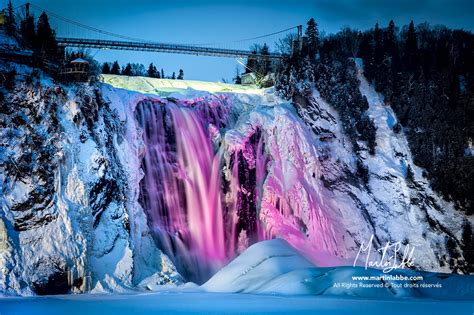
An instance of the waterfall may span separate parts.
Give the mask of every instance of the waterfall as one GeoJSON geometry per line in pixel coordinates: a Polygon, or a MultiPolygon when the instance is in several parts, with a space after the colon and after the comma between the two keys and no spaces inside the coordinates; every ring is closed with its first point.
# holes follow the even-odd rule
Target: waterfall
{"type": "MultiPolygon", "coordinates": [[[[240,210],[238,206],[239,192],[234,189],[234,196],[225,202],[224,186],[222,172],[222,148],[215,148],[209,130],[211,125],[216,130],[222,128],[229,116],[225,107],[218,101],[213,103],[206,100],[192,104],[184,102],[177,104],[170,102],[143,101],[137,105],[136,113],[137,119],[143,130],[143,139],[146,147],[142,162],[142,167],[145,174],[141,184],[141,193],[140,200],[147,214],[149,223],[154,237],[161,249],[172,259],[181,273],[189,279],[198,282],[205,280],[212,273],[235,256],[238,238],[237,232],[241,232],[247,219],[239,220],[240,210]],[[243,226],[237,228],[238,223],[243,226]]],[[[256,213],[252,211],[253,218],[252,227],[256,226],[256,213]]],[[[230,185],[232,190],[237,182],[233,181],[230,185]]]]}
{"type": "Polygon", "coordinates": [[[294,149],[300,140],[299,135],[291,130],[295,125],[289,124],[285,132],[278,129],[271,134],[260,124],[252,125],[242,133],[235,129],[236,120],[232,113],[232,105],[218,95],[214,97],[180,101],[141,101],[136,108],[136,118],[142,130],[145,149],[142,160],[144,177],[140,183],[140,202],[146,212],[150,229],[157,244],[172,260],[181,274],[188,280],[199,283],[205,281],[217,270],[249,246],[259,241],[277,236],[285,239],[311,259],[317,261],[322,252],[337,253],[336,234],[323,206],[321,194],[316,184],[318,176],[305,177],[304,154],[294,149]],[[221,134],[230,130],[237,140],[225,144],[221,134]],[[273,133],[290,137],[286,142],[280,143],[273,133]],[[294,156],[294,165],[286,156],[294,156]]]}

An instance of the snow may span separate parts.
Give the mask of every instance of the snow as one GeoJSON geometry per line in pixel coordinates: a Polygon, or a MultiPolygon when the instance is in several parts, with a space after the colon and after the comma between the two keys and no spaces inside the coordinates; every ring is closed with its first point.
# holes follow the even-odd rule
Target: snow
{"type": "MultiPolygon", "coordinates": [[[[107,295],[103,294],[64,295],[60,296],[0,299],[0,308],[2,315],[25,314],[92,314],[114,313],[118,315],[123,314],[248,314],[252,313],[293,314],[346,314],[349,309],[351,314],[446,314],[454,311],[458,314],[470,314],[474,309],[472,302],[474,293],[470,291],[474,281],[463,276],[439,277],[435,274],[429,275],[436,281],[441,281],[445,287],[443,300],[436,300],[437,296],[429,298],[419,298],[437,289],[416,290],[408,289],[367,288],[357,289],[336,288],[332,286],[339,281],[349,281],[354,274],[373,275],[381,272],[350,267],[328,268],[316,268],[283,240],[275,239],[258,243],[250,247],[241,255],[220,271],[201,288],[189,283],[178,287],[162,286],[147,289],[158,289],[153,293],[133,293],[124,290],[122,294],[107,295]]],[[[94,292],[100,292],[100,287],[94,292]]]]}
{"type": "Polygon", "coordinates": [[[31,182],[26,183],[22,181],[17,181],[19,182],[16,182],[11,192],[10,198],[9,198],[11,202],[23,202],[27,200],[29,193],[33,190],[33,186],[31,182]]]}
{"type": "Polygon", "coordinates": [[[188,80],[182,80],[160,79],[144,77],[136,77],[102,74],[103,82],[118,88],[139,92],[143,94],[153,94],[165,97],[189,98],[190,96],[195,97],[212,93],[222,92],[243,93],[250,93],[261,94],[262,90],[255,87],[231,84],[188,80]]]}
{"type": "Polygon", "coordinates": [[[454,274],[449,275],[398,269],[388,273],[375,269],[360,267],[346,266],[321,268],[312,264],[286,242],[280,239],[274,239],[257,243],[251,246],[247,250],[218,272],[207,282],[201,287],[206,291],[211,292],[298,295],[356,296],[362,298],[373,298],[394,299],[410,297],[415,298],[427,298],[451,300],[474,300],[474,293],[471,289],[474,284],[474,277],[454,274]],[[377,281],[352,279],[353,276],[383,277],[388,275],[410,277],[421,275],[424,279],[416,282],[417,288],[403,286],[414,282],[394,280],[377,281]],[[350,287],[335,285],[342,283],[354,285],[350,287]],[[442,288],[433,288],[429,285],[440,285],[442,288]],[[382,286],[369,288],[363,285],[374,286],[382,286]],[[422,284],[426,284],[427,288],[423,288],[422,284]]]}
{"type": "Polygon", "coordinates": [[[20,47],[18,43],[13,37],[9,36],[7,36],[4,29],[0,29],[0,50],[11,50],[13,51],[20,50],[20,47]]]}
{"type": "Polygon", "coordinates": [[[438,261],[440,253],[435,249],[445,242],[445,236],[427,226],[428,217],[437,221],[456,232],[461,231],[466,217],[454,208],[453,204],[444,201],[432,191],[427,180],[422,175],[423,170],[414,164],[408,141],[402,130],[397,135],[392,129],[397,120],[395,114],[391,108],[383,103],[383,98],[369,84],[363,75],[363,69],[359,61],[358,66],[358,76],[360,83],[360,93],[367,98],[369,104],[368,115],[373,120],[376,127],[376,152],[374,156],[367,155],[364,160],[371,174],[370,183],[371,190],[377,198],[381,202],[390,210],[390,214],[379,215],[375,217],[383,220],[376,220],[376,226],[382,227],[390,233],[392,240],[408,240],[410,244],[416,247],[417,262],[428,270],[449,272],[449,269],[441,267],[427,267],[438,261]],[[406,181],[407,167],[413,169],[415,186],[406,181]],[[414,204],[411,200],[414,196],[433,200],[424,204],[414,204]],[[384,180],[391,177],[390,181],[384,180]],[[381,219],[385,216],[385,220],[381,219]]]}
{"type": "Polygon", "coordinates": [[[88,63],[88,61],[85,61],[87,60],[80,58],[79,58],[72,60],[71,63],[88,63]]]}
{"type": "Polygon", "coordinates": [[[285,241],[281,239],[276,239],[268,241],[261,242],[251,246],[230,263],[219,271],[201,287],[211,292],[253,292],[267,282],[268,280],[297,269],[314,267],[311,263],[303,257],[285,241]]]}
{"type": "MultiPolygon", "coordinates": [[[[83,279],[83,285],[79,288],[72,288],[73,292],[83,292],[93,289],[97,292],[127,292],[146,277],[153,276],[177,283],[182,281],[171,263],[156,246],[150,236],[143,211],[138,203],[138,184],[141,179],[138,154],[139,137],[133,127],[124,136],[126,141],[114,141],[112,148],[105,146],[107,134],[115,138],[117,130],[108,130],[104,119],[104,115],[113,115],[104,108],[98,114],[98,119],[93,130],[89,130],[83,121],[77,122],[85,98],[94,99],[93,88],[85,85],[63,87],[55,86],[51,79],[40,72],[40,87],[29,87],[21,82],[21,76],[31,74],[32,68],[3,62],[1,68],[15,68],[18,73],[18,90],[6,96],[18,99],[18,113],[27,119],[33,108],[39,112],[38,118],[47,117],[38,123],[30,123],[30,129],[20,126],[14,130],[12,139],[2,137],[2,142],[6,141],[5,157],[21,158],[24,139],[34,131],[54,144],[53,153],[59,164],[54,172],[53,192],[49,204],[34,206],[38,209],[27,209],[26,214],[33,210],[32,227],[19,231],[13,227],[19,212],[9,211],[13,205],[27,201],[38,182],[34,174],[22,180],[6,177],[2,168],[1,224],[0,267],[2,271],[0,278],[1,295],[32,295],[31,283],[45,281],[55,270],[56,263],[65,268],[72,280],[83,279]],[[89,191],[112,169],[121,167],[110,162],[114,150],[125,167],[114,180],[124,180],[129,188],[123,202],[111,202],[103,212],[97,226],[92,225],[96,216],[93,212],[94,202],[89,191]],[[59,122],[58,126],[50,125],[48,101],[54,102],[55,116],[59,122]],[[129,221],[134,234],[130,234],[125,223],[129,221]],[[58,128],[58,133],[50,132],[58,128]],[[44,98],[47,92],[49,99],[44,98]],[[36,216],[39,222],[35,224],[36,216]]],[[[118,97],[110,107],[124,121],[134,116],[132,109],[118,97]]],[[[103,198],[103,193],[99,192],[97,199],[103,198]]]]}

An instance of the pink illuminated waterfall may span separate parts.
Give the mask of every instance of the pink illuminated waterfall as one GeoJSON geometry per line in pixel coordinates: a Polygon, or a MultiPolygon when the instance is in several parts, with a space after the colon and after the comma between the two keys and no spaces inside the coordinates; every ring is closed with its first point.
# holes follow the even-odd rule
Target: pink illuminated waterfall
{"type": "Polygon", "coordinates": [[[232,202],[225,204],[223,190],[221,156],[220,150],[214,147],[209,130],[213,125],[215,130],[222,127],[228,117],[228,113],[220,101],[214,102],[206,100],[205,102],[175,104],[145,101],[137,105],[137,118],[143,129],[143,137],[146,147],[142,164],[145,175],[141,183],[141,202],[145,209],[155,238],[166,254],[172,258],[180,271],[195,281],[203,279],[234,256],[234,243],[237,238],[234,224],[237,208],[232,202]]]}
{"type": "MultiPolygon", "coordinates": [[[[179,178],[183,183],[187,212],[187,223],[180,220],[177,224],[180,231],[188,230],[192,241],[191,244],[199,254],[211,261],[223,262],[226,258],[224,239],[223,212],[220,191],[220,159],[219,154],[215,154],[208,132],[204,130],[202,123],[192,110],[187,108],[180,108],[173,106],[171,109],[176,135],[177,149],[177,165],[179,178]]],[[[177,194],[170,197],[175,199],[177,194]]]]}
{"type": "MultiPolygon", "coordinates": [[[[145,100],[136,105],[136,118],[142,129],[145,148],[142,161],[144,176],[140,184],[140,202],[145,210],[155,242],[173,261],[181,274],[189,281],[203,282],[215,271],[255,242],[275,237],[281,237],[311,258],[323,251],[336,252],[338,247],[332,223],[325,212],[319,191],[315,189],[316,177],[305,177],[305,169],[288,168],[280,155],[282,144],[265,136],[265,131],[262,126],[255,126],[232,146],[221,142],[222,133],[235,127],[236,120],[225,97],[215,96],[183,101],[145,100]]],[[[296,165],[304,165],[305,156],[292,149],[296,165]]],[[[286,148],[294,148],[293,144],[301,140],[295,135],[286,148]]],[[[282,132],[277,129],[271,132],[282,132]]]]}

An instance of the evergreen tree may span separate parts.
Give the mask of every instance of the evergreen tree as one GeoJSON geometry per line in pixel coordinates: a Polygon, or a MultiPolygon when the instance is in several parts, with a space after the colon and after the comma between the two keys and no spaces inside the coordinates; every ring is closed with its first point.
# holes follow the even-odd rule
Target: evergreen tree
{"type": "Polygon", "coordinates": [[[173,71],[171,79],[174,79],[172,80],[176,79],[175,71],[174,73],[173,71]]]}
{"type": "Polygon", "coordinates": [[[384,45],[385,51],[387,55],[392,57],[396,55],[397,53],[397,47],[395,29],[395,25],[393,20],[392,19],[389,23],[388,28],[385,30],[384,35],[384,45]]]}
{"type": "Polygon", "coordinates": [[[383,59],[383,55],[384,53],[383,48],[382,35],[382,31],[379,27],[379,23],[376,23],[374,30],[374,48],[373,55],[374,63],[375,65],[379,65],[382,63],[383,59]]]}
{"type": "Polygon", "coordinates": [[[35,22],[33,16],[26,16],[25,19],[21,21],[20,28],[20,32],[23,39],[26,43],[32,47],[35,44],[36,40],[35,22]]]}
{"type": "Polygon", "coordinates": [[[131,63],[131,76],[145,76],[147,72],[143,64],[137,63],[131,63]]]}
{"type": "Polygon", "coordinates": [[[361,35],[360,44],[359,42],[358,56],[365,60],[369,60],[371,57],[373,53],[372,38],[371,33],[367,32],[361,35]]]}
{"type": "Polygon", "coordinates": [[[234,78],[234,83],[237,84],[241,84],[241,79],[239,67],[237,65],[236,70],[236,76],[234,78]]]}
{"type": "Polygon", "coordinates": [[[269,57],[269,48],[266,43],[265,43],[260,50],[260,54],[261,56],[258,61],[257,64],[257,71],[258,75],[256,76],[265,77],[271,70],[271,61],[269,57]]]}
{"type": "Polygon", "coordinates": [[[179,80],[183,80],[184,78],[184,72],[181,68],[179,71],[179,73],[177,79],[179,80]]]}
{"type": "Polygon", "coordinates": [[[406,38],[404,50],[404,54],[405,64],[408,70],[415,70],[415,69],[417,65],[417,58],[416,58],[418,47],[416,30],[415,29],[413,21],[411,21],[409,25],[408,30],[406,36],[406,38]]]}
{"type": "Polygon", "coordinates": [[[164,79],[165,77],[164,71],[162,67],[161,72],[161,78],[164,79]]]}
{"type": "Polygon", "coordinates": [[[111,71],[110,69],[110,74],[119,75],[120,73],[120,66],[118,62],[119,61],[115,61],[112,66],[111,71]]]}
{"type": "Polygon", "coordinates": [[[158,74],[156,67],[152,64],[154,63],[150,63],[149,67],[148,68],[147,73],[148,77],[154,78],[159,77],[159,72],[158,74]]]}
{"type": "Polygon", "coordinates": [[[57,54],[58,50],[57,49],[57,44],[55,36],[55,32],[51,28],[47,14],[44,11],[40,16],[37,23],[36,43],[36,47],[49,58],[54,58],[57,54]]]}
{"type": "Polygon", "coordinates": [[[378,23],[376,23],[373,33],[373,46],[372,55],[367,72],[368,77],[373,78],[375,82],[375,87],[377,91],[380,91],[380,86],[379,82],[381,77],[385,76],[383,63],[384,59],[383,34],[382,30],[380,28],[378,23]]]}
{"type": "Polygon", "coordinates": [[[307,50],[310,57],[310,59],[314,57],[318,50],[319,42],[319,33],[316,21],[312,17],[307,23],[307,27],[305,31],[305,35],[307,39],[307,50]]]}
{"type": "Polygon", "coordinates": [[[251,56],[248,57],[245,69],[245,73],[248,73],[257,72],[257,63],[258,65],[257,58],[257,53],[259,50],[260,49],[258,45],[254,45],[251,49],[251,56]]]}
{"type": "Polygon", "coordinates": [[[375,38],[377,42],[374,53],[374,59],[376,71],[376,81],[375,86],[377,91],[384,91],[388,101],[392,96],[392,75],[393,63],[396,52],[396,48],[395,25],[392,19],[387,28],[382,31],[380,29],[375,38]],[[383,40],[379,38],[381,33],[383,40]]]}
{"type": "Polygon", "coordinates": [[[110,74],[111,70],[109,65],[110,64],[106,62],[103,64],[102,71],[101,70],[102,74],[110,74]]]}
{"type": "Polygon", "coordinates": [[[5,27],[7,35],[12,36],[15,34],[16,27],[16,23],[14,13],[14,9],[11,0],[9,0],[6,12],[5,19],[5,27]]]}
{"type": "Polygon", "coordinates": [[[130,63],[126,63],[128,64],[123,68],[121,73],[122,75],[131,76],[132,74],[132,67],[130,63]]]}

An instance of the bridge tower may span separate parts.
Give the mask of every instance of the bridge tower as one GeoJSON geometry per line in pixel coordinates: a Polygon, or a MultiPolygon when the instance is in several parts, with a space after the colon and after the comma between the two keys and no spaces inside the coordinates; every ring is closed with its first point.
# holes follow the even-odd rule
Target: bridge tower
{"type": "Polygon", "coordinates": [[[302,25],[298,25],[297,28],[297,37],[292,43],[292,53],[295,54],[301,52],[303,45],[302,29],[302,25]]]}

